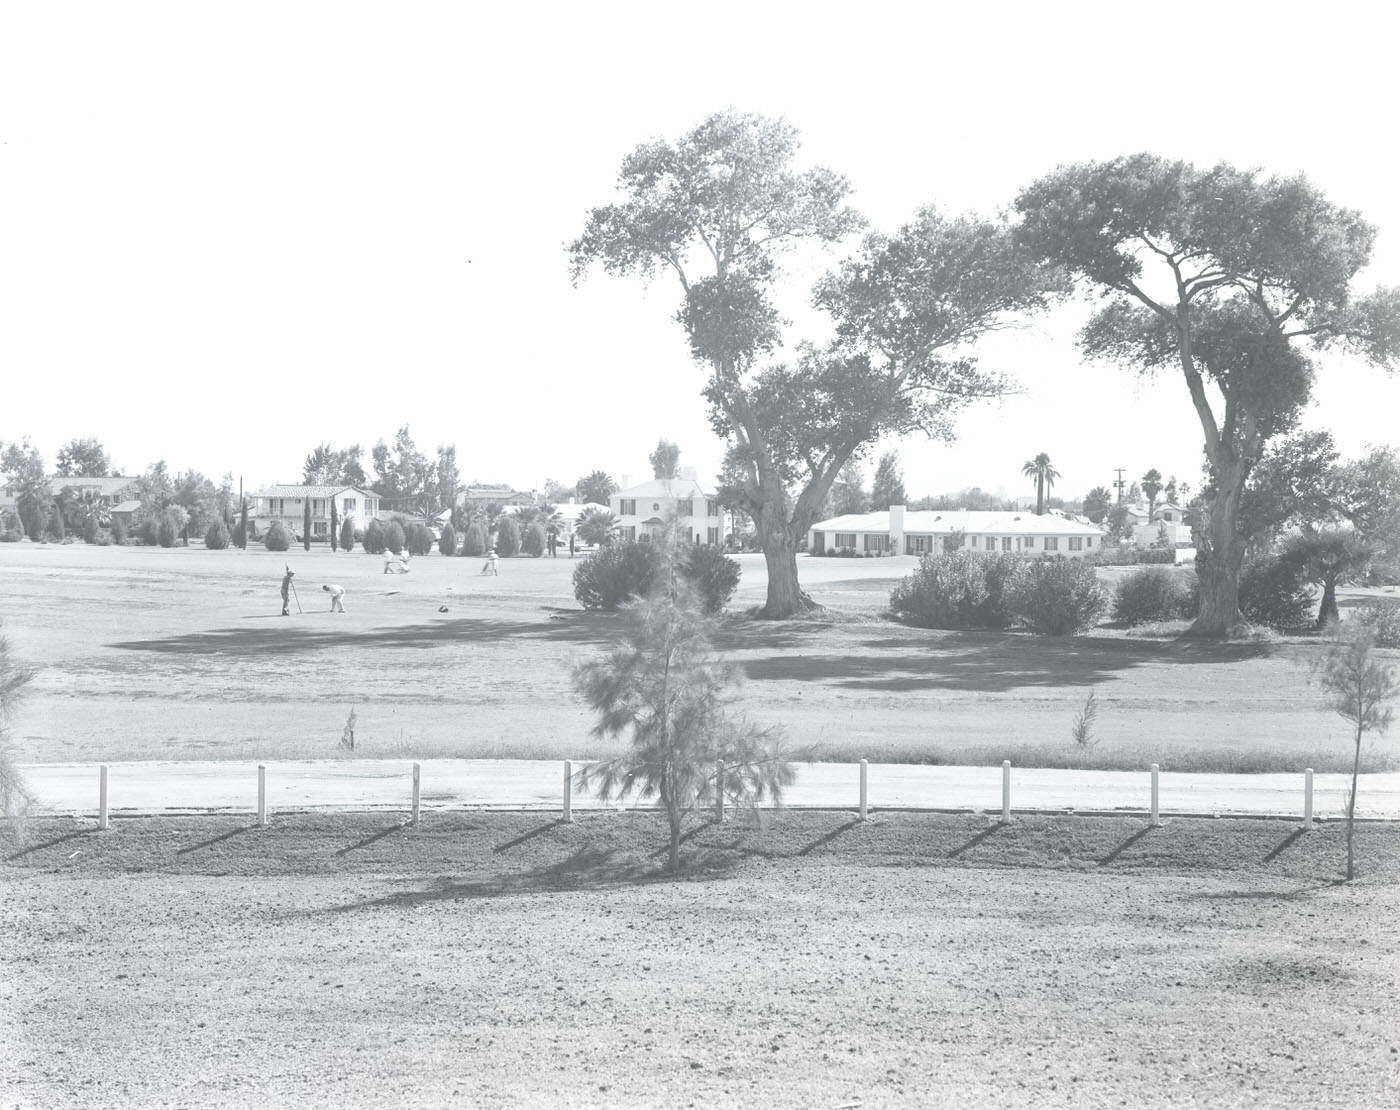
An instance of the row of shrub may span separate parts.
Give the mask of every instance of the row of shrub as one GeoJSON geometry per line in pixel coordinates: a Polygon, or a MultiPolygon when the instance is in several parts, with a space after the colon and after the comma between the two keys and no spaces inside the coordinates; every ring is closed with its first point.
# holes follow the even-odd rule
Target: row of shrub
{"type": "Polygon", "coordinates": [[[1110,599],[1098,582],[1093,567],[1080,560],[1062,558],[1030,560],[1004,553],[976,553],[964,550],[951,553],[925,555],[914,572],[893,589],[890,607],[899,618],[922,627],[950,629],[1003,629],[1022,626],[1041,634],[1068,635],[1092,626],[1106,610],[1110,599]]]}
{"type": "Polygon", "coordinates": [[[1176,560],[1176,551],[1175,547],[1123,545],[1104,546],[1086,555],[1084,561],[1097,566],[1122,566],[1146,564],[1158,564],[1173,565],[1176,560]]]}
{"type": "MultiPolygon", "coordinates": [[[[627,602],[644,596],[659,584],[668,568],[668,550],[660,544],[625,542],[603,545],[576,566],[573,575],[574,596],[585,609],[614,611],[627,602]]],[[[716,548],[705,546],[691,546],[675,549],[675,566],[679,577],[693,589],[704,611],[711,614],[721,611],[737,589],[741,572],[739,563],[716,548]]]]}
{"type": "MultiPolygon", "coordinates": [[[[1314,596],[1298,563],[1272,555],[1248,559],[1242,566],[1239,581],[1239,606],[1242,617],[1249,623],[1285,631],[1297,630],[1311,624],[1314,596]]],[[[1200,608],[1199,581],[1194,573],[1172,570],[1162,567],[1146,567],[1124,578],[1115,589],[1112,614],[1114,621],[1130,626],[1153,622],[1196,618],[1200,608]]]]}

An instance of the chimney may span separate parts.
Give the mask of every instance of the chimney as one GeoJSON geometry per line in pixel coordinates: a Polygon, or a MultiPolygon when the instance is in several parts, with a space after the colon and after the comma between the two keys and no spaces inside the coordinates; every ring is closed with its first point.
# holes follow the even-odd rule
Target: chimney
{"type": "Polygon", "coordinates": [[[691,466],[678,467],[678,477],[683,480],[697,481],[697,472],[695,467],[691,466]]]}
{"type": "Polygon", "coordinates": [[[631,475],[624,473],[620,477],[620,489],[624,491],[632,487],[631,475]]]}
{"type": "Polygon", "coordinates": [[[896,554],[902,554],[904,550],[905,505],[892,505],[889,510],[889,533],[891,550],[896,554]]]}

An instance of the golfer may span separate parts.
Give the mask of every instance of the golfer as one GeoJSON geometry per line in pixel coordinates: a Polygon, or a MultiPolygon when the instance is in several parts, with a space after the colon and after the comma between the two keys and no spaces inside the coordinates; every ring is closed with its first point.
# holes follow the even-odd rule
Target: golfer
{"type": "Polygon", "coordinates": [[[289,606],[291,585],[294,574],[288,566],[285,571],[281,584],[281,590],[282,608],[281,615],[289,615],[289,606]]]}
{"type": "Polygon", "coordinates": [[[488,549],[486,560],[481,572],[483,574],[490,574],[498,576],[498,556],[494,546],[488,549]]]}
{"type": "Polygon", "coordinates": [[[345,594],[345,590],[342,586],[331,584],[323,585],[323,590],[327,592],[331,595],[331,612],[339,612],[344,613],[343,598],[345,594]]]}

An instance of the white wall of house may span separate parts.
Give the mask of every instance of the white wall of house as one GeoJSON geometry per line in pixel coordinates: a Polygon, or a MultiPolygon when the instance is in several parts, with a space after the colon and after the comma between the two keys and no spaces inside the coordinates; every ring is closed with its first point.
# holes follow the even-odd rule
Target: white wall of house
{"type": "Polygon", "coordinates": [[[329,541],[332,518],[332,500],[335,504],[335,526],[339,529],[347,518],[353,520],[353,527],[363,529],[370,519],[382,519],[380,497],[372,492],[352,488],[287,486],[270,488],[255,492],[249,518],[263,531],[279,520],[300,539],[305,520],[305,505],[309,499],[311,508],[311,536],[313,540],[329,541]]]}
{"type": "Polygon", "coordinates": [[[849,515],[814,524],[809,533],[809,552],[820,555],[841,549],[861,553],[920,555],[944,550],[949,537],[961,536],[963,549],[1038,557],[1047,556],[1084,557],[1103,547],[1104,531],[1100,527],[1055,514],[1036,515],[1028,512],[928,511],[907,512],[904,506],[894,506],[887,512],[849,515]]]}
{"type": "Polygon", "coordinates": [[[725,541],[724,518],[714,494],[706,492],[693,478],[657,479],[615,492],[609,499],[609,509],[619,520],[619,535],[624,541],[653,542],[662,538],[670,521],[674,518],[678,537],[684,543],[719,545],[725,541]]]}

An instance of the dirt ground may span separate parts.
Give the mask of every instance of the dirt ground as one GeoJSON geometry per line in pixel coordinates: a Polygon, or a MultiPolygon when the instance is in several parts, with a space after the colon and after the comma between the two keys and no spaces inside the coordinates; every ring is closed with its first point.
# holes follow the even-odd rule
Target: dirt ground
{"type": "MultiPolygon", "coordinates": [[[[41,668],[13,729],[21,762],[176,758],[267,759],[334,757],[349,711],[357,712],[357,751],[365,756],[587,758],[610,753],[587,735],[591,721],[569,685],[569,668],[605,645],[617,619],[581,611],[572,598],[570,558],[502,560],[500,577],[481,576],[479,559],[417,558],[409,575],[384,575],[382,559],[362,554],[223,550],[0,544],[0,614],[13,651],[41,668]],[[281,618],[278,588],[284,564],[295,569],[300,612],[281,618]],[[347,587],[346,614],[330,614],[325,582],[347,587]]],[[[1350,770],[1347,730],[1307,679],[1322,645],[1311,639],[1217,645],[1138,638],[1110,629],[1068,640],[916,630],[879,619],[893,584],[912,570],[912,557],[871,560],[802,559],[803,585],[840,617],[835,623],[728,621],[718,643],[749,675],[742,705],[753,719],[779,725],[816,759],[1071,766],[1141,769],[1154,760],[1166,770],[1350,770]],[[1100,706],[1093,751],[1077,750],[1069,737],[1074,718],[1091,690],[1100,706]]],[[[760,604],[766,586],[761,556],[741,556],[743,578],[732,611],[760,604]]],[[[1392,746],[1368,746],[1366,767],[1381,770],[1398,766],[1392,746]]]]}
{"type": "Polygon", "coordinates": [[[1303,835],[1292,822],[1178,819],[1152,831],[1135,819],[1023,817],[1007,827],[973,816],[878,813],[861,825],[846,812],[780,813],[764,827],[696,825],[680,878],[661,874],[662,827],[654,814],[587,814],[571,825],[536,814],[437,814],[415,830],[378,814],[283,815],[263,831],[231,818],[128,819],[99,834],[87,822],[36,821],[21,846],[4,847],[0,1009],[0,1105],[7,1107],[473,1106],[610,1107],[1182,1106],[1392,1106],[1400,1104],[1400,1038],[1393,1018],[1400,981],[1400,826],[1369,824],[1359,830],[1360,881],[1339,886],[1340,825],[1303,835]]]}

